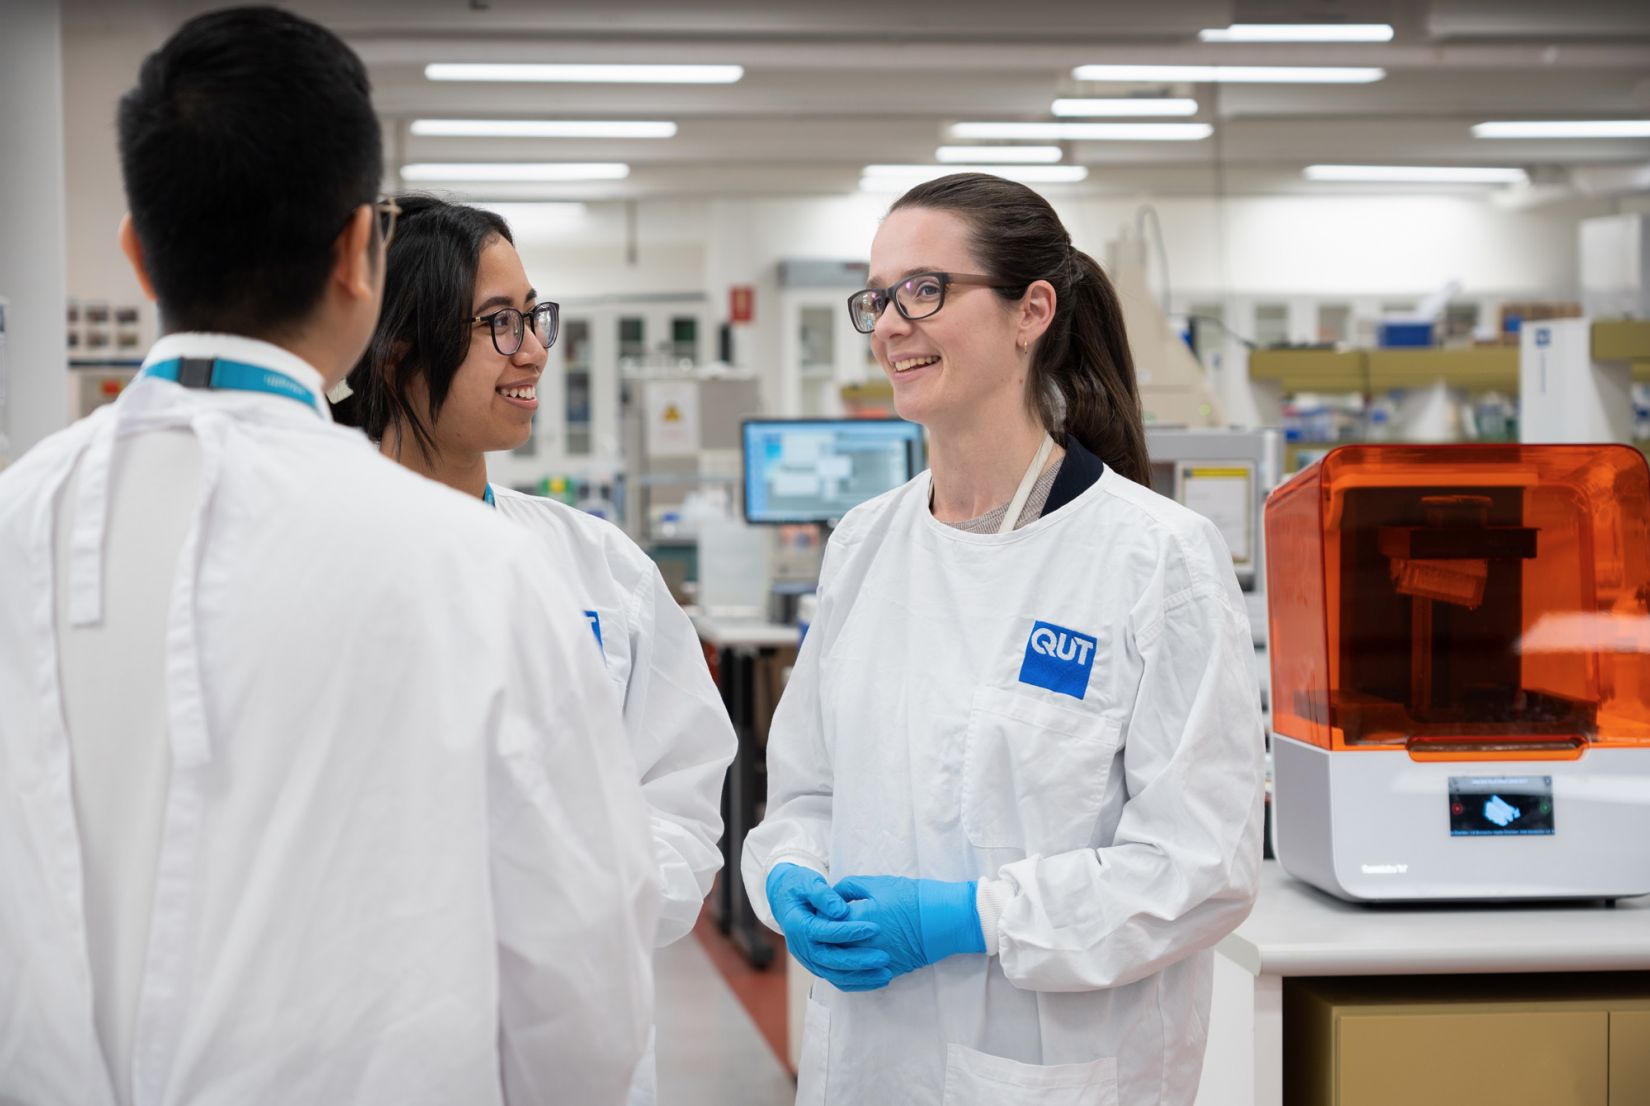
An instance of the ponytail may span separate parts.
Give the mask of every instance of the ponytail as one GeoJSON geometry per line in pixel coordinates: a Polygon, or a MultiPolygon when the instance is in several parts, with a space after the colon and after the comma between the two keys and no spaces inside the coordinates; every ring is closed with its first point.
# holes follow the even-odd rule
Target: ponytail
{"type": "Polygon", "coordinates": [[[1034,347],[1027,384],[1030,403],[1045,427],[1068,433],[1107,465],[1133,481],[1150,487],[1150,461],[1147,451],[1136,375],[1116,291],[1097,262],[1089,255],[1073,248],[1069,253],[1069,280],[1056,284],[1057,310],[1052,324],[1034,347]]]}
{"type": "Polygon", "coordinates": [[[1031,188],[987,174],[959,173],[916,185],[892,205],[890,211],[910,206],[947,211],[965,219],[972,231],[972,253],[1001,287],[997,295],[1016,302],[1034,281],[1045,280],[1055,289],[1056,311],[1049,327],[1033,347],[1027,379],[1027,407],[1054,436],[1069,434],[1122,476],[1150,487],[1150,467],[1137,382],[1118,297],[1108,278],[1092,257],[1073,247],[1070,236],[1051,206],[1031,188]]]}

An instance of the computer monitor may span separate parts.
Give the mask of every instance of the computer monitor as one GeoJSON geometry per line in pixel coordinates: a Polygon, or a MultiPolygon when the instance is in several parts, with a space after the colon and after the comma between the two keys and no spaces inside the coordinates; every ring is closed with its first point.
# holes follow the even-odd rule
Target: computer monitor
{"type": "Polygon", "coordinates": [[[750,524],[835,523],[854,506],[909,481],[925,466],[923,427],[898,419],[754,419],[743,422],[744,516],[750,524]]]}

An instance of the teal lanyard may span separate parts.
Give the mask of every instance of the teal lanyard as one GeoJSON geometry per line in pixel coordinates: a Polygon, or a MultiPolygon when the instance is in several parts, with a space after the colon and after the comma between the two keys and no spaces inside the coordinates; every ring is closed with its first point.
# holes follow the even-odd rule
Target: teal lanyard
{"type": "Polygon", "coordinates": [[[287,375],[259,365],[223,359],[205,358],[175,358],[148,366],[140,375],[179,383],[187,387],[257,392],[285,397],[302,403],[319,414],[314,393],[287,375]]]}
{"type": "Polygon", "coordinates": [[[485,504],[491,507],[496,505],[495,496],[492,488],[490,482],[485,485],[484,490],[483,500],[485,504]]]}

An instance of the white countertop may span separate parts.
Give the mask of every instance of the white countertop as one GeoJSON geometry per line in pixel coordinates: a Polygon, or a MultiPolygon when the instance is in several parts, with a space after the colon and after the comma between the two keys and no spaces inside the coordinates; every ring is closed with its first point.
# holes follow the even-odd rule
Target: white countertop
{"type": "Polygon", "coordinates": [[[697,632],[702,639],[717,648],[745,646],[752,647],[773,647],[794,646],[798,644],[799,630],[798,626],[774,623],[758,617],[731,617],[690,610],[689,615],[697,632]]]}
{"type": "Polygon", "coordinates": [[[1275,860],[1263,862],[1258,898],[1250,918],[1217,945],[1217,952],[1256,976],[1382,975],[1570,971],[1650,970],[1650,896],[1620,900],[1614,909],[1595,903],[1519,905],[1365,905],[1346,902],[1289,877],[1275,860]]]}

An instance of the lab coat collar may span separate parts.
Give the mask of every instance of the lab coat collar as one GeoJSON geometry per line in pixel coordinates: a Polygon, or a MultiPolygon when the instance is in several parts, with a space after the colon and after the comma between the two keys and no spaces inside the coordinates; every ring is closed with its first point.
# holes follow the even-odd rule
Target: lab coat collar
{"type": "Polygon", "coordinates": [[[935,519],[929,506],[932,494],[932,470],[926,470],[905,487],[910,489],[908,502],[914,504],[924,530],[949,542],[966,545],[1007,545],[1031,539],[1036,535],[1060,527],[1080,512],[1072,508],[1109,493],[1123,477],[1116,470],[1104,466],[1095,481],[1056,509],[1046,511],[1042,516],[1006,533],[982,533],[960,529],[935,519]]]}
{"type": "Polygon", "coordinates": [[[302,358],[277,345],[245,336],[210,332],[178,332],[161,337],[151,348],[143,363],[143,367],[177,358],[221,358],[254,364],[285,374],[309,392],[315,409],[328,421],[332,421],[330,407],[324,398],[325,384],[323,375],[302,358]]]}

